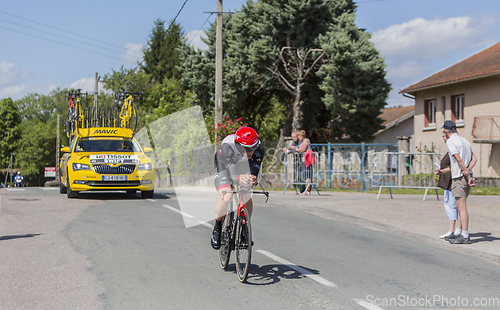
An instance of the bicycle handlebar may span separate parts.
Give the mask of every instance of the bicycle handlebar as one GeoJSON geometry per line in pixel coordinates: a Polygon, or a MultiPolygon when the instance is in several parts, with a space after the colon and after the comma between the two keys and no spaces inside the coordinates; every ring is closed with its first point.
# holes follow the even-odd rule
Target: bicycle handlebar
{"type": "Polygon", "coordinates": [[[68,92],[67,97],[66,95],[65,99],[77,99],[79,97],[83,95],[86,95],[84,96],[88,97],[88,92],[84,92],[84,93],[80,90],[77,92],[68,92]],[[73,98],[71,97],[76,96],[77,98],[73,98]]]}
{"type": "Polygon", "coordinates": [[[225,193],[240,194],[250,193],[255,194],[264,194],[266,197],[266,201],[265,201],[267,204],[269,197],[269,192],[265,191],[266,190],[258,191],[254,191],[250,189],[250,190],[241,189],[241,187],[236,190],[228,191],[222,191],[223,195],[227,194],[225,193]]]}
{"type": "Polygon", "coordinates": [[[143,96],[143,92],[136,92],[122,91],[120,96],[121,98],[125,98],[129,96],[130,95],[134,97],[139,97],[141,100],[143,96]]]}

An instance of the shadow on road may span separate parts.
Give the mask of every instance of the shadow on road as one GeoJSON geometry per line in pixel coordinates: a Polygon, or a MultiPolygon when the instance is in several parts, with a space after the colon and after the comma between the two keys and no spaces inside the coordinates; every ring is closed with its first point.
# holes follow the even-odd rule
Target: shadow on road
{"type": "Polygon", "coordinates": [[[42,234],[28,234],[24,235],[14,235],[4,236],[0,236],[0,241],[7,240],[23,238],[29,238],[41,235],[42,234]]]}
{"type": "MultiPolygon", "coordinates": [[[[77,199],[94,200],[145,200],[141,197],[140,190],[135,193],[127,193],[124,191],[120,192],[80,192],[77,199]]],[[[153,199],[157,200],[168,199],[173,195],[175,195],[175,193],[171,191],[160,191],[154,193],[153,199]]]]}
{"type": "Polygon", "coordinates": [[[500,240],[500,238],[492,236],[491,237],[491,233],[485,232],[480,232],[478,233],[470,233],[469,236],[471,240],[471,243],[487,242],[491,242],[500,240]]]}
{"type": "MultiPolygon", "coordinates": [[[[307,277],[301,273],[291,269],[285,265],[279,264],[273,264],[261,266],[251,264],[248,277],[246,283],[250,285],[269,285],[279,283],[283,279],[301,279],[307,277]]],[[[228,265],[225,271],[234,273],[236,278],[236,268],[234,263],[228,265]]],[[[302,266],[298,266],[309,271],[313,274],[319,274],[319,271],[308,268],[302,266]]]]}

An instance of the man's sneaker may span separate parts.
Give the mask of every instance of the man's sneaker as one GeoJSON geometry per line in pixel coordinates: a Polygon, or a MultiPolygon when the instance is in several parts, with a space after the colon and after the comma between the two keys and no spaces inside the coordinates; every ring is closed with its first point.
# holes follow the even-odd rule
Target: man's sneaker
{"type": "Polygon", "coordinates": [[[212,234],[211,241],[211,246],[216,250],[218,250],[220,248],[221,238],[221,230],[214,227],[212,234]]]}
{"type": "Polygon", "coordinates": [[[456,235],[453,233],[452,232],[449,236],[445,237],[444,236],[444,240],[448,241],[459,237],[460,236],[462,235],[456,235]]]}
{"type": "Polygon", "coordinates": [[[466,238],[461,235],[456,238],[448,240],[452,244],[471,244],[470,237],[468,237],[466,238]]]}
{"type": "Polygon", "coordinates": [[[453,232],[449,232],[449,230],[447,233],[440,236],[439,237],[440,239],[444,239],[448,237],[452,234],[453,234],[453,232]]]}

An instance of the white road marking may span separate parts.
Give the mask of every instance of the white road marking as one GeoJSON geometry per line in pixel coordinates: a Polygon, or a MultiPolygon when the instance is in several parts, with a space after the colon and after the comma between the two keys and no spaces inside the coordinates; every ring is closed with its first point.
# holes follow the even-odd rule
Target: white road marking
{"type": "Polygon", "coordinates": [[[59,190],[59,188],[53,187],[40,187],[40,189],[45,190],[59,190]]]}
{"type": "MultiPolygon", "coordinates": [[[[193,218],[195,217],[189,214],[172,207],[167,205],[163,205],[164,207],[169,209],[184,216],[191,218],[193,218]]],[[[206,222],[200,221],[198,221],[198,223],[207,227],[213,230],[214,226],[206,222]]]]}
{"type": "Polygon", "coordinates": [[[202,221],[199,221],[200,224],[205,226],[211,229],[215,228],[214,227],[213,225],[202,221]]]}
{"type": "Polygon", "coordinates": [[[372,303],[362,299],[355,299],[356,302],[363,307],[370,310],[384,310],[384,309],[377,306],[372,303]]]}
{"type": "Polygon", "coordinates": [[[7,188],[7,191],[24,191],[27,189],[21,188],[7,188]]]}
{"type": "MultiPolygon", "coordinates": [[[[318,275],[314,274],[310,271],[305,269],[275,255],[265,250],[260,249],[256,251],[296,271],[301,273],[306,276],[323,285],[331,287],[336,287],[337,285],[325,279],[318,275]]],[[[179,210],[168,205],[162,205],[166,208],[182,215],[190,218],[194,218],[194,216],[179,210]]],[[[205,222],[199,221],[199,223],[203,225],[212,229],[214,226],[210,224],[205,222]]]]}
{"type": "Polygon", "coordinates": [[[152,199],[147,199],[147,200],[152,202],[156,202],[156,200],[152,199]]]}
{"type": "Polygon", "coordinates": [[[306,276],[316,281],[321,284],[326,285],[324,286],[336,287],[337,285],[323,278],[318,275],[314,274],[308,270],[305,269],[290,262],[271,253],[261,249],[260,249],[256,251],[284,265],[296,271],[301,273],[306,276]]]}
{"type": "Polygon", "coordinates": [[[177,209],[167,205],[163,205],[163,207],[164,207],[178,213],[182,215],[190,218],[194,218],[193,216],[177,209]]]}

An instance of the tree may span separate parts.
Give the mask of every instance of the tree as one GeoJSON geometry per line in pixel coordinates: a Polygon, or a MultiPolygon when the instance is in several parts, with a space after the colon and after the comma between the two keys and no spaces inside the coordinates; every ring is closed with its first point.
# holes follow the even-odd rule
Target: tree
{"type": "Polygon", "coordinates": [[[7,167],[9,163],[10,159],[10,154],[16,150],[21,136],[20,126],[21,124],[21,115],[17,107],[14,103],[11,98],[7,98],[0,101],[0,163],[3,167],[7,167]]]}
{"type": "Polygon", "coordinates": [[[143,68],[145,73],[149,75],[152,81],[161,82],[166,78],[180,78],[180,75],[176,67],[180,64],[180,52],[178,49],[180,45],[184,40],[184,35],[180,24],[176,23],[172,23],[170,27],[166,30],[165,27],[165,22],[160,19],[155,21],[155,25],[149,37],[148,46],[144,51],[144,63],[143,68]]]}
{"type": "MultiPolygon", "coordinates": [[[[355,3],[351,0],[260,0],[255,2],[249,1],[237,12],[229,17],[224,16],[223,31],[224,65],[223,86],[224,111],[231,117],[242,116],[257,128],[266,121],[261,115],[270,115],[274,107],[270,100],[275,99],[285,105],[284,113],[280,117],[280,144],[293,130],[304,129],[317,140],[324,131],[352,134],[355,139],[371,136],[377,129],[377,117],[390,89],[386,80],[383,60],[369,41],[369,35],[354,25],[355,3]],[[351,59],[352,65],[349,69],[343,68],[339,58],[351,56],[342,54],[352,48],[361,48],[351,59]],[[332,128],[332,119],[342,120],[342,127],[332,128]],[[343,85],[343,104],[339,100],[339,85],[343,85]],[[358,122],[366,121],[367,125],[358,126],[358,122]],[[341,109],[347,104],[351,109],[341,109]],[[358,129],[362,130],[363,134],[358,134],[358,129]],[[345,98],[347,92],[352,95],[345,98]]],[[[205,52],[183,52],[184,63],[182,67],[183,85],[191,89],[207,107],[213,104],[202,100],[213,98],[212,86],[203,85],[199,75],[215,71],[215,27],[213,23],[206,33],[209,49],[205,52]]],[[[284,110],[277,109],[278,114],[284,110]]],[[[208,82],[213,80],[212,74],[208,82]]]]}
{"type": "Polygon", "coordinates": [[[356,27],[354,21],[354,12],[350,11],[338,17],[338,21],[325,36],[321,36],[322,47],[327,53],[329,62],[322,66],[317,75],[323,78],[320,88],[325,93],[323,101],[332,113],[333,120],[331,129],[337,132],[337,139],[343,134],[351,137],[356,143],[371,138],[373,134],[381,128],[382,120],[378,116],[385,105],[391,87],[385,77],[385,62],[369,40],[371,35],[356,27]]]}
{"type": "Polygon", "coordinates": [[[183,90],[180,79],[164,79],[163,83],[155,85],[151,90],[148,96],[145,100],[147,102],[157,102],[157,108],[154,109],[154,114],[155,118],[159,118],[187,108],[191,107],[191,102],[194,98],[193,94],[188,90],[183,90]]]}
{"type": "Polygon", "coordinates": [[[55,157],[56,137],[56,119],[52,118],[47,123],[35,118],[30,120],[26,120],[22,128],[22,138],[19,144],[16,158],[22,171],[27,181],[26,183],[33,186],[43,186],[44,182],[44,167],[54,166],[59,167],[55,157]]]}
{"type": "MultiPolygon", "coordinates": [[[[67,136],[64,132],[64,122],[67,116],[68,106],[68,101],[66,98],[69,89],[57,89],[46,95],[32,93],[15,102],[16,107],[18,108],[22,117],[21,130],[21,136],[16,151],[16,158],[26,180],[26,184],[42,186],[45,180],[43,172],[44,167],[51,166],[58,166],[58,162],[55,157],[56,155],[57,115],[60,114],[60,132],[61,144],[68,145],[69,141],[67,136]]],[[[83,102],[84,105],[89,103],[83,102]]]]}

